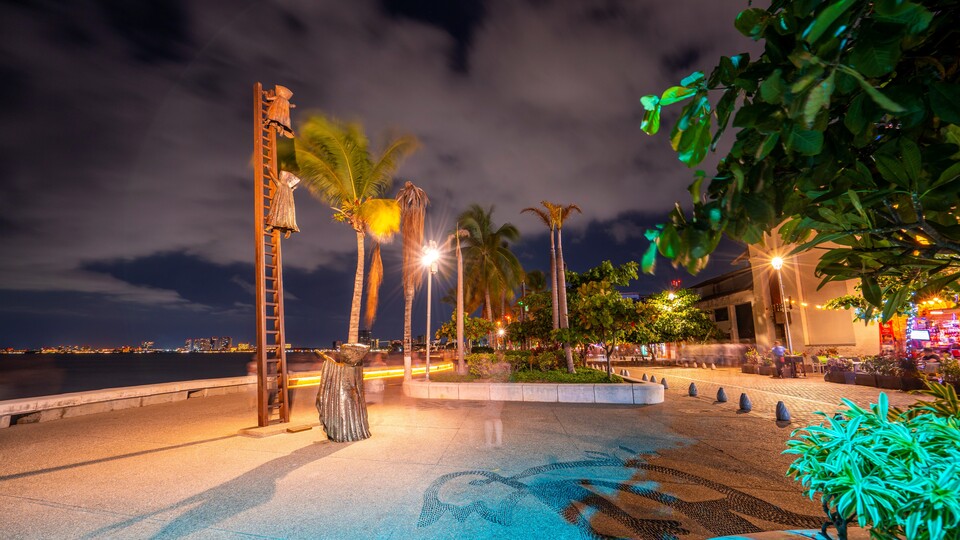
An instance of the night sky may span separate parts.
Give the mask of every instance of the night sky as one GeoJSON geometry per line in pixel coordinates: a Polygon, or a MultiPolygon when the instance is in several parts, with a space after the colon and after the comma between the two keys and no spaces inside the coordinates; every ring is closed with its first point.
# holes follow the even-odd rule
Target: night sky
{"type": "MultiPolygon", "coordinates": [[[[515,250],[526,268],[549,270],[547,232],[539,221],[519,209],[547,201],[579,204],[584,214],[571,216],[564,229],[564,252],[570,269],[580,272],[605,260],[639,260],[646,245],[643,230],[664,217],[675,201],[685,201],[692,174],[673,156],[665,133],[651,139],[640,131],[641,95],[662,90],[695,70],[710,70],[718,58],[757,47],[733,29],[733,18],[747,3],[740,0],[585,0],[481,0],[221,1],[32,0],[0,2],[0,99],[4,129],[0,135],[0,348],[67,344],[115,346],[149,340],[166,347],[180,346],[187,337],[230,335],[235,342],[254,340],[253,255],[252,84],[283,84],[294,91],[293,127],[312,110],[363,123],[372,140],[389,127],[412,133],[422,140],[422,149],[403,164],[390,196],[409,178],[429,194],[428,237],[439,238],[468,204],[495,205],[494,221],[515,223],[524,236],[515,250]]],[[[331,221],[331,210],[302,190],[297,190],[297,219],[302,232],[284,243],[287,337],[296,346],[325,346],[346,336],[355,261],[355,238],[348,226],[331,221]]],[[[384,246],[385,277],[374,337],[401,338],[403,307],[399,275],[400,241],[384,246]]],[[[633,289],[653,293],[677,277],[687,285],[727,271],[740,248],[730,244],[717,254],[706,271],[694,278],[660,260],[656,276],[642,278],[633,289]]],[[[422,293],[415,304],[414,334],[423,334],[426,303],[422,293]]],[[[433,321],[448,320],[452,307],[435,301],[433,321]]],[[[440,295],[456,278],[438,275],[440,295]]]]}

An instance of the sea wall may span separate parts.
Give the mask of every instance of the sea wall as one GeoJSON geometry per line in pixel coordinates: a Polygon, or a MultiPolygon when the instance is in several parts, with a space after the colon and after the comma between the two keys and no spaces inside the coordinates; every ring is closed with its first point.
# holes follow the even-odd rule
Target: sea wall
{"type": "Polygon", "coordinates": [[[0,401],[0,429],[13,425],[48,421],[77,416],[176,401],[192,398],[227,394],[256,389],[257,376],[238,377],[197,380],[124,387],[0,401]]]}

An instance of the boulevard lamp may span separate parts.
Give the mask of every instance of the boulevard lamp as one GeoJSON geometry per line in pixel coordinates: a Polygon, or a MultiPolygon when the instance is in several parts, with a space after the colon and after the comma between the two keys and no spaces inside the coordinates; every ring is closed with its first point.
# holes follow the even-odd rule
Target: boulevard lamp
{"type": "Polygon", "coordinates": [[[793,354],[792,342],[787,311],[782,277],[781,272],[784,262],[782,257],[776,256],[771,259],[771,266],[775,269],[780,293],[780,305],[784,318],[784,323],[787,346],[789,354],[793,354]]]}
{"type": "Polygon", "coordinates": [[[432,305],[431,292],[432,276],[437,272],[440,253],[435,240],[431,240],[428,245],[424,250],[422,261],[424,268],[428,270],[427,281],[427,304],[426,327],[426,362],[425,377],[428,382],[430,378],[430,363],[431,341],[431,317],[432,305]]]}

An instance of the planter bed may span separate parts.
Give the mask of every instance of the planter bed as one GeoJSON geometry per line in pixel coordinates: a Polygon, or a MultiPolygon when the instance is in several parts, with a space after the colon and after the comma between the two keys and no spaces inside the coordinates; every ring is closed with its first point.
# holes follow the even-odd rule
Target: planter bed
{"type": "Polygon", "coordinates": [[[404,395],[414,398],[485,401],[519,401],[542,402],[632,404],[637,405],[662,403],[664,399],[664,390],[661,384],[645,382],[593,384],[521,383],[493,382],[473,383],[469,382],[457,383],[436,382],[421,380],[404,382],[403,387],[404,395]]]}

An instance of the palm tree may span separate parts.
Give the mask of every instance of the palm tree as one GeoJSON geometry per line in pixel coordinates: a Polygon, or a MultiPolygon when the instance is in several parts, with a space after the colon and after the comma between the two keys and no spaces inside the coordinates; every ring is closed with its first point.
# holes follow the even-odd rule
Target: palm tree
{"type": "MultiPolygon", "coordinates": [[[[525,208],[522,212],[533,211],[551,230],[551,261],[554,319],[554,329],[560,328],[565,329],[569,327],[565,273],[566,268],[562,253],[562,227],[563,223],[572,211],[582,212],[580,208],[574,204],[564,206],[546,201],[540,201],[544,209],[536,208],[525,208]],[[557,234],[554,239],[554,230],[557,234]]],[[[574,373],[575,369],[570,344],[565,341],[564,346],[568,372],[574,373]]]]}
{"type": "Polygon", "coordinates": [[[408,181],[400,191],[396,198],[401,208],[401,230],[403,242],[403,258],[402,265],[404,298],[405,302],[403,347],[404,355],[404,380],[410,380],[412,376],[412,333],[411,329],[412,309],[415,291],[422,285],[422,257],[425,210],[429,203],[429,199],[424,191],[408,181]]]}
{"type": "MultiPolygon", "coordinates": [[[[569,328],[569,322],[567,306],[567,295],[565,275],[566,267],[562,250],[562,226],[569,214],[574,210],[581,214],[581,210],[576,204],[571,204],[564,206],[542,202],[545,206],[550,205],[556,224],[557,234],[557,257],[558,277],[560,320],[561,328],[569,328]]],[[[575,373],[575,368],[573,360],[571,348],[569,342],[564,342],[564,349],[569,373],[575,373]]]]}
{"type": "Polygon", "coordinates": [[[546,276],[541,270],[533,270],[532,271],[526,272],[524,281],[527,293],[530,294],[534,294],[546,291],[547,287],[546,276]]]}
{"type": "Polygon", "coordinates": [[[548,203],[544,201],[542,204],[549,207],[553,215],[556,226],[557,246],[557,253],[556,253],[558,272],[559,303],[561,323],[561,328],[569,328],[567,304],[567,296],[565,276],[565,272],[566,268],[562,250],[562,228],[563,224],[569,215],[574,211],[582,213],[580,208],[574,204],[570,204],[565,206],[548,203]]]}
{"type": "MultiPolygon", "coordinates": [[[[301,177],[313,195],[333,208],[335,220],[349,224],[355,230],[357,243],[357,264],[347,343],[356,343],[358,339],[364,269],[364,242],[367,233],[378,242],[388,238],[400,229],[400,206],[396,200],[380,198],[389,188],[394,174],[402,160],[417,148],[418,140],[411,135],[402,135],[389,139],[378,157],[372,159],[367,138],[360,123],[344,123],[321,116],[311,116],[300,128],[295,141],[296,159],[301,177]]],[[[371,282],[378,286],[382,268],[379,259],[379,243],[374,247],[371,282]]],[[[368,287],[367,321],[372,322],[376,309],[376,287],[368,287]]]]}
{"type": "Polygon", "coordinates": [[[522,266],[509,248],[510,242],[516,242],[519,238],[519,230],[508,222],[496,228],[491,217],[494,207],[485,210],[481,206],[473,204],[458,219],[459,226],[468,232],[462,243],[465,269],[465,283],[470,291],[469,298],[474,300],[473,307],[483,303],[486,319],[494,321],[492,298],[500,297],[501,293],[512,297],[512,291],[518,286],[523,274],[522,266]]]}
{"type": "MultiPolygon", "coordinates": [[[[551,277],[550,285],[552,296],[552,302],[553,330],[559,329],[559,305],[557,279],[557,265],[555,241],[555,237],[556,223],[551,212],[535,207],[529,207],[523,209],[520,213],[530,212],[536,215],[547,226],[550,231],[550,245],[551,255],[550,259],[551,267],[551,277]]],[[[544,207],[548,204],[544,202],[544,207]]]]}

